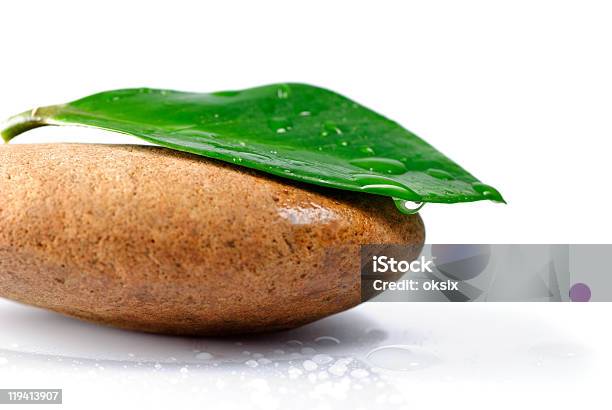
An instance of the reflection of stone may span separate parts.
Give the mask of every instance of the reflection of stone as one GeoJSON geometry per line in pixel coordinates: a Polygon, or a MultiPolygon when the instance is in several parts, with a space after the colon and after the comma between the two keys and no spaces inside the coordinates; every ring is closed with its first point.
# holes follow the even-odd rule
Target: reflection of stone
{"type": "Polygon", "coordinates": [[[432,245],[431,252],[437,269],[442,273],[452,279],[463,281],[469,280],[475,278],[483,272],[489,263],[491,252],[491,246],[484,244],[455,244],[451,245],[432,245]]]}

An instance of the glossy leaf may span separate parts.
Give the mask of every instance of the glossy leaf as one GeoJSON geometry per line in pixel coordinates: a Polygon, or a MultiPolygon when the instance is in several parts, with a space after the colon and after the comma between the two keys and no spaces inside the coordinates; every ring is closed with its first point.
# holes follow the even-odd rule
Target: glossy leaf
{"type": "Polygon", "coordinates": [[[2,128],[2,135],[6,142],[25,130],[44,125],[72,125],[93,127],[132,135],[161,146],[218,159],[291,179],[328,187],[384,195],[395,198],[400,210],[410,211],[401,201],[453,203],[487,199],[504,202],[502,196],[493,188],[480,182],[461,167],[405,128],[375,112],[343,96],[328,90],[304,84],[276,84],[239,91],[229,91],[206,94],[142,88],[102,92],[67,104],[40,108],[12,117],[2,128]]]}

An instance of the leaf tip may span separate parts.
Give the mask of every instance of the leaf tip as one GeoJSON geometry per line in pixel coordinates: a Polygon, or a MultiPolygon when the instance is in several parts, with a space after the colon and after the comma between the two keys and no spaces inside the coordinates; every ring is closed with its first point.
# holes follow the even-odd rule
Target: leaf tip
{"type": "Polygon", "coordinates": [[[9,141],[14,137],[10,131],[12,127],[11,128],[10,120],[3,121],[5,122],[0,123],[0,135],[2,139],[2,140],[5,144],[10,142],[9,141]]]}
{"type": "Polygon", "coordinates": [[[509,203],[500,195],[498,199],[493,202],[501,203],[505,205],[506,205],[509,203]]]}
{"type": "Polygon", "coordinates": [[[50,119],[54,113],[58,110],[60,106],[50,106],[46,107],[36,108],[19,114],[9,118],[0,124],[0,135],[5,144],[20,134],[35,128],[50,125],[50,119]]]}

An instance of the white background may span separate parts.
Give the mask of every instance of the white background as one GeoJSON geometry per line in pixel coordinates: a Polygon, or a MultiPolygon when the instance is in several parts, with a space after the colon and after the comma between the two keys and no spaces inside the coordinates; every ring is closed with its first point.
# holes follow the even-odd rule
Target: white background
{"type": "MultiPolygon", "coordinates": [[[[403,1],[339,2],[311,0],[307,2],[132,2],[0,1],[0,118],[34,107],[68,101],[105,89],[143,86],[207,92],[287,81],[306,82],[334,89],[398,121],[503,193],[509,205],[486,203],[426,206],[423,212],[429,243],[612,243],[610,145],[612,133],[612,6],[607,1],[403,1]]],[[[505,304],[470,305],[368,304],[330,319],[329,336],[339,332],[352,341],[351,323],[361,320],[386,334],[384,343],[422,343],[442,360],[419,372],[387,374],[380,394],[372,384],[349,390],[363,408],[372,406],[376,397],[392,397],[396,406],[480,408],[542,405],[564,408],[605,398],[610,357],[609,305],[505,304]]],[[[143,395],[156,398],[152,402],[214,408],[253,405],[271,409],[296,392],[303,396],[290,404],[325,408],[328,396],[311,393],[326,382],[309,382],[305,374],[294,379],[282,379],[283,374],[242,367],[224,369],[196,368],[180,373],[181,366],[150,367],[170,357],[192,363],[180,355],[208,342],[145,336],[103,329],[4,302],[0,306],[1,333],[0,383],[14,387],[60,386],[65,388],[65,406],[83,407],[88,396],[107,386],[105,400],[94,399],[102,408],[119,399],[134,402],[143,395]],[[46,363],[64,355],[79,363],[65,367],[46,363]],[[142,370],[134,340],[141,346],[154,346],[142,358],[142,370]],[[230,385],[203,393],[198,389],[219,382],[230,385]],[[96,359],[108,362],[102,372],[96,359]],[[137,363],[124,369],[123,360],[137,363]]],[[[15,143],[64,141],[137,142],[126,137],[78,129],[42,128],[18,137],[15,143]]],[[[363,351],[384,342],[377,339],[356,347],[342,344],[329,353],[363,358],[363,351]]],[[[305,339],[316,337],[320,323],[300,332],[305,339]]],[[[285,343],[276,338],[257,346],[264,350],[285,343]]],[[[342,391],[342,377],[330,389],[342,391]]],[[[215,350],[228,348],[214,341],[215,350]]]]}

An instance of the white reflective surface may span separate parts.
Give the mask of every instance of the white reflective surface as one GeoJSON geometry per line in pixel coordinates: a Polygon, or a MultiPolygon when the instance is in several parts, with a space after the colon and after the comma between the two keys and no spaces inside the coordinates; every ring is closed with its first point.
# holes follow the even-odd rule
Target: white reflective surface
{"type": "Polygon", "coordinates": [[[597,373],[608,358],[602,348],[608,341],[595,336],[596,329],[586,329],[580,315],[604,315],[610,310],[607,305],[542,303],[538,304],[368,303],[352,310],[291,331],[256,336],[224,338],[181,338],[129,332],[90,324],[0,299],[0,381],[3,387],[28,388],[37,387],[64,388],[64,406],[108,407],[119,400],[139,406],[169,406],[178,403],[185,407],[282,409],[289,408],[368,408],[376,405],[388,408],[412,408],[415,403],[431,403],[432,396],[447,403],[484,398],[497,392],[505,397],[497,406],[511,405],[516,398],[511,391],[528,389],[540,391],[543,396],[588,388],[584,382],[597,373]]]}

